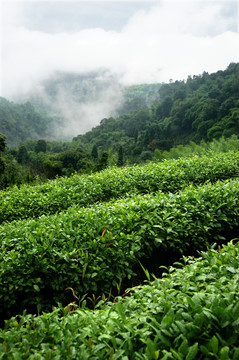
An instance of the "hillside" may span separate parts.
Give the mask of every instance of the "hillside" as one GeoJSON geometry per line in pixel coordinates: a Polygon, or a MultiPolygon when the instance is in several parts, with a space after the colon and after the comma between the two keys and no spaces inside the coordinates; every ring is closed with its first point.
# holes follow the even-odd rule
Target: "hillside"
{"type": "Polygon", "coordinates": [[[212,153],[207,156],[199,156],[119,169],[113,168],[95,174],[60,178],[41,185],[16,187],[0,192],[1,213],[0,236],[0,297],[1,301],[0,318],[0,359],[64,358],[73,359],[194,359],[239,359],[239,319],[238,274],[239,249],[237,242],[239,224],[238,210],[239,188],[238,172],[239,152],[232,151],[224,154],[212,153]]]}
{"type": "MultiPolygon", "coordinates": [[[[159,100],[149,107],[142,103],[140,108],[127,114],[122,115],[116,118],[106,118],[101,121],[100,125],[85,134],[76,137],[73,139],[88,147],[94,144],[102,150],[118,151],[119,145],[123,146],[125,156],[132,161],[152,159],[154,149],[167,150],[176,145],[189,143],[190,141],[199,142],[202,140],[207,141],[223,136],[227,137],[233,134],[239,135],[239,64],[231,63],[226,70],[217,72],[212,74],[204,73],[198,76],[188,77],[187,81],[178,81],[167,84],[163,84],[158,90],[159,100]]],[[[136,86],[135,91],[139,90],[136,86]]]]}
{"type": "Polygon", "coordinates": [[[17,103],[11,102],[3,98],[0,99],[0,133],[3,133],[7,138],[8,147],[17,146],[27,139],[37,139],[56,140],[63,139],[69,141],[78,133],[84,133],[100,123],[101,119],[106,117],[113,116],[117,117],[128,112],[135,111],[141,106],[151,106],[159,97],[158,90],[161,84],[147,84],[135,86],[124,87],[118,83],[117,78],[104,72],[99,72],[94,73],[80,74],[59,72],[55,73],[41,84],[29,94],[25,94],[22,98],[16,99],[17,103]]]}
{"type": "Polygon", "coordinates": [[[54,140],[75,138],[90,152],[94,144],[102,151],[118,151],[119,145],[123,146],[125,156],[131,161],[146,160],[151,158],[155,149],[166,150],[179,144],[185,144],[191,141],[199,142],[203,140],[208,141],[223,136],[238,135],[239,81],[239,64],[231,63],[225,71],[221,70],[213,74],[204,73],[198,76],[188,77],[187,81],[178,81],[167,84],[144,84],[126,87],[122,87],[112,75],[103,72],[83,75],[79,74],[57,73],[41,84],[40,90],[29,95],[25,102],[17,103],[10,102],[3,98],[0,99],[0,133],[6,134],[8,147],[17,146],[27,139],[41,139],[54,140]]]}
{"type": "Polygon", "coordinates": [[[7,136],[6,142],[8,146],[1,155],[5,170],[0,175],[0,188],[5,188],[12,185],[69,175],[75,172],[88,173],[102,170],[109,166],[140,163],[150,160],[161,160],[180,156],[195,151],[197,145],[200,153],[205,152],[208,145],[204,146],[205,143],[220,147],[229,146],[224,140],[239,136],[239,64],[231,63],[226,70],[210,74],[204,73],[198,76],[189,77],[186,81],[178,81],[167,84],[144,84],[123,88],[119,88],[115,79],[111,78],[105,80],[94,74],[89,74],[84,77],[76,74],[58,74],[45,83],[45,93],[48,103],[54,107],[59,101],[59,93],[62,100],[61,106],[66,109],[66,102],[72,111],[67,113],[71,118],[65,125],[60,106],[58,113],[54,113],[39,99],[35,98],[35,107],[29,102],[22,104],[15,104],[4,99],[0,98],[0,131],[7,136]],[[75,130],[83,124],[80,109],[89,109],[90,113],[94,113],[93,119],[99,115],[93,105],[99,103],[101,110],[108,111],[103,105],[110,100],[106,97],[112,89],[112,96],[116,96],[111,104],[117,116],[102,119],[98,125],[83,135],[76,135],[72,140],[56,141],[66,126],[68,133],[75,130]],[[46,109],[52,114],[47,116],[46,109]]]}
{"type": "Polygon", "coordinates": [[[4,134],[7,139],[7,143],[9,147],[18,146],[22,142],[29,138],[36,139],[43,138],[47,139],[55,137],[51,131],[51,127],[53,119],[44,112],[37,111],[29,101],[23,104],[18,104],[11,102],[6,99],[1,97],[0,100],[0,133],[4,134]]]}

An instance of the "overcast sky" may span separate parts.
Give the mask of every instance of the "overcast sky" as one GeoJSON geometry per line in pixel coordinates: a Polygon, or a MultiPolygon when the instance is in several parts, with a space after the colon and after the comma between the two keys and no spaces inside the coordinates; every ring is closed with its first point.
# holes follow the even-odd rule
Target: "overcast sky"
{"type": "Polygon", "coordinates": [[[167,82],[171,79],[176,80],[187,79],[187,75],[197,75],[205,71],[210,73],[227,67],[229,62],[239,62],[239,1],[177,0],[139,1],[76,1],[21,1],[1,0],[1,74],[0,95],[10,98],[31,90],[41,81],[45,79],[56,71],[66,71],[83,73],[100,69],[108,69],[119,76],[121,83],[126,84],[135,84],[153,82],[167,82]]]}

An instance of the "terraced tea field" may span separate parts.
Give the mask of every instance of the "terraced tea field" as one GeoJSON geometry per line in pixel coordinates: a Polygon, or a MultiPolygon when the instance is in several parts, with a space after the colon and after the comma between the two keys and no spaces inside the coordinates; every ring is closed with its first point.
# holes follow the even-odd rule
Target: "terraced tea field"
{"type": "Polygon", "coordinates": [[[60,178],[42,185],[28,186],[0,192],[0,240],[1,318],[7,323],[0,333],[0,359],[206,359],[239,359],[239,298],[238,294],[239,258],[239,248],[235,240],[226,245],[231,240],[238,237],[239,219],[238,215],[239,183],[238,176],[239,154],[232,152],[219,155],[196,157],[120,169],[108,169],[98,174],[60,178]],[[177,268],[170,267],[162,274],[162,258],[178,258],[177,268]],[[142,279],[143,268],[145,279],[152,280],[150,265],[160,277],[145,285],[134,286],[142,279]],[[205,251],[215,243],[222,248],[205,251]],[[200,258],[185,257],[186,253],[200,258]],[[134,287],[126,290],[130,285],[134,287]]]}

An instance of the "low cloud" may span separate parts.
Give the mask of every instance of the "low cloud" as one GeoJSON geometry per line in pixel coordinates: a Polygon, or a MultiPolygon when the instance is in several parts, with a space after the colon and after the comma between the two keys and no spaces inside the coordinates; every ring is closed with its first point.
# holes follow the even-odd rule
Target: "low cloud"
{"type": "MultiPolygon", "coordinates": [[[[58,119],[53,128],[54,138],[63,139],[72,137],[90,130],[99,123],[102,119],[115,115],[117,110],[123,101],[123,95],[122,88],[116,76],[104,70],[98,70],[97,72],[82,74],[56,72],[48,81],[42,83],[31,95],[30,100],[35,106],[39,108],[43,107],[50,114],[58,119]]],[[[25,100],[29,99],[29,94],[27,94],[25,100]]]]}
{"type": "MultiPolygon", "coordinates": [[[[5,13],[9,18],[5,20],[2,32],[2,49],[1,64],[2,72],[1,95],[14,100],[20,96],[26,96],[30,93],[39,91],[44,81],[58,72],[85,73],[96,72],[100,69],[106,69],[116,76],[119,86],[143,83],[166,82],[170,79],[177,80],[186,79],[188,75],[200,74],[204,71],[213,72],[227,67],[230,62],[238,62],[239,58],[237,21],[236,2],[212,1],[169,1],[163,0],[157,3],[152,3],[151,9],[137,11],[120,31],[108,30],[101,28],[84,29],[79,31],[50,33],[41,31],[31,30],[23,26],[24,13],[20,11],[22,6],[14,7],[15,3],[9,2],[9,6],[5,6],[5,13]]],[[[58,98],[67,99],[69,105],[67,110],[69,117],[77,123],[78,119],[73,110],[75,102],[61,88],[58,98]]],[[[94,119],[89,123],[95,125],[95,120],[93,114],[96,110],[102,118],[107,115],[110,111],[101,111],[95,103],[96,108],[85,108],[82,112],[88,113],[86,119],[94,119]]],[[[108,96],[113,91],[120,96],[119,88],[108,88],[108,96]]],[[[107,7],[107,1],[101,5],[107,7]]]]}
{"type": "Polygon", "coordinates": [[[16,20],[20,17],[18,7],[14,10],[10,7],[8,23],[3,29],[2,38],[2,79],[2,95],[10,96],[29,91],[33,85],[49,76],[55,71],[65,71],[82,72],[93,71],[99,68],[106,68],[120,75],[123,83],[129,84],[145,82],[154,82],[167,81],[171,78],[176,79],[184,79],[190,74],[197,74],[203,71],[214,71],[226,67],[231,61],[238,61],[238,46],[239,34],[230,30],[233,15],[224,17],[223,12],[224,2],[173,2],[164,0],[147,11],[140,11],[130,18],[128,23],[120,32],[112,31],[107,31],[101,28],[87,29],[77,32],[64,32],[53,34],[37,31],[33,31],[20,26],[16,20]],[[13,18],[9,16],[12,10],[13,18]],[[13,26],[15,22],[19,26],[13,26]]]}

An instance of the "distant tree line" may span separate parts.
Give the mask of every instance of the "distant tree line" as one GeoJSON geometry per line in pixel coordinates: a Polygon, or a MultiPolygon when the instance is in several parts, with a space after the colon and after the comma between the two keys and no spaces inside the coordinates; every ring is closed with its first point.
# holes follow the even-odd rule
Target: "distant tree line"
{"type": "MultiPolygon", "coordinates": [[[[0,187],[1,189],[15,185],[19,185],[23,183],[29,183],[40,182],[60,176],[70,176],[74,173],[89,173],[103,170],[109,166],[109,155],[107,151],[98,152],[96,144],[92,147],[91,152],[87,152],[75,142],[67,142],[47,141],[43,139],[35,140],[28,140],[17,147],[7,148],[6,137],[0,133],[0,187]]],[[[118,160],[110,163],[110,165],[122,166],[124,164],[122,147],[119,147],[118,160]]]]}

